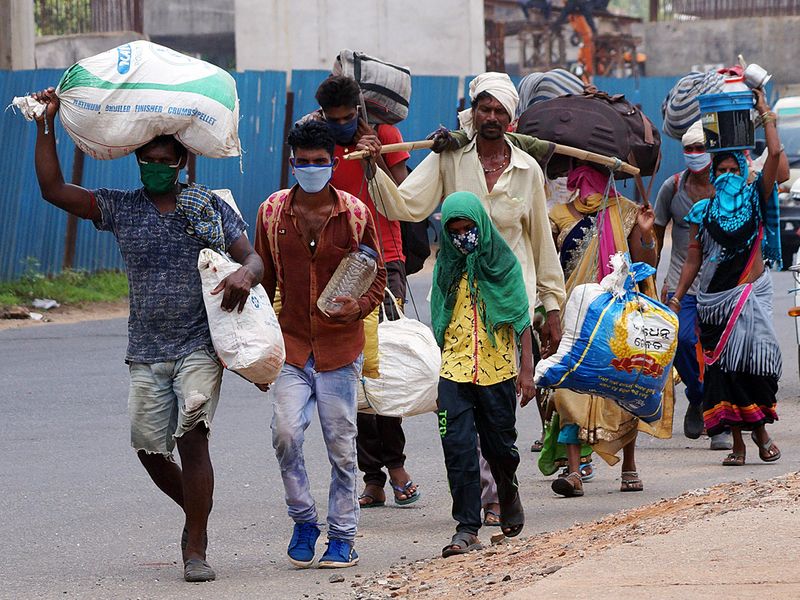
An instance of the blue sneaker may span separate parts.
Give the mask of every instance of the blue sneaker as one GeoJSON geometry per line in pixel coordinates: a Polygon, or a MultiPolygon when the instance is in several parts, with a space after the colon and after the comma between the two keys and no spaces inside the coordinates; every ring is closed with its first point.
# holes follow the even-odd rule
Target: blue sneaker
{"type": "Polygon", "coordinates": [[[289,561],[295,566],[303,568],[310,566],[313,562],[315,551],[315,545],[320,533],[319,526],[313,522],[306,522],[304,523],[295,523],[292,537],[287,552],[289,557],[289,561]]]}
{"type": "Polygon", "coordinates": [[[328,541],[326,553],[321,557],[318,566],[320,568],[342,568],[354,566],[358,563],[359,559],[358,555],[350,542],[339,539],[332,538],[328,541]]]}

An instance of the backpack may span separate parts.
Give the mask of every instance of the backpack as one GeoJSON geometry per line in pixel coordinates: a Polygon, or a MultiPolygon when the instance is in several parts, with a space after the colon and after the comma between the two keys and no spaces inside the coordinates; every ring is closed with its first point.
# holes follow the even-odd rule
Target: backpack
{"type": "MultiPolygon", "coordinates": [[[[657,171],[660,160],[660,134],[643,112],[626,100],[623,95],[610,96],[604,92],[586,92],[581,95],[568,95],[532,105],[520,116],[517,132],[554,142],[625,160],[640,169],[640,176],[651,176],[657,171]]],[[[548,175],[553,179],[569,168],[569,157],[555,155],[548,165],[548,175]]],[[[618,170],[614,178],[623,179],[631,176],[618,170]]]]}
{"type": "Polygon", "coordinates": [[[411,75],[408,68],[392,64],[359,52],[345,49],[338,54],[332,70],[332,74],[350,76],[357,81],[361,89],[366,110],[371,123],[388,124],[395,124],[405,119],[408,115],[411,92],[411,75]]]}

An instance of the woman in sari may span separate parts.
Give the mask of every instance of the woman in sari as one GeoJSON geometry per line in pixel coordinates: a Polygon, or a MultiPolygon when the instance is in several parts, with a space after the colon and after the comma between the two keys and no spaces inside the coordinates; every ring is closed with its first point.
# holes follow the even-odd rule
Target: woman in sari
{"type": "Polygon", "coordinates": [[[768,155],[760,174],[752,174],[743,152],[717,153],[714,159],[714,197],[697,202],[686,218],[690,225],[690,245],[679,283],[669,306],[679,311],[681,300],[703,266],[697,299],[701,344],[705,355],[704,394],[703,403],[705,427],[709,435],[715,435],[729,426],[733,435],[733,450],[722,462],[727,466],[745,465],[746,450],[741,431],[750,431],[762,461],[773,462],[780,458],[781,452],[768,434],[765,426],[777,420],[776,394],[782,367],[781,353],[772,322],[772,283],[766,263],[781,264],[779,217],[776,180],[781,150],[774,116],[761,90],[756,90],[756,108],[761,114],[767,145],[768,155]]]}
{"type": "MultiPolygon", "coordinates": [[[[653,229],[654,213],[649,203],[639,206],[619,195],[611,184],[609,173],[583,163],[569,172],[567,188],[577,192],[577,198],[567,204],[554,206],[549,214],[566,281],[566,289],[568,297],[576,286],[599,281],[612,270],[608,259],[617,252],[629,252],[632,261],[655,265],[658,259],[653,229]]],[[[553,491],[566,497],[583,496],[583,482],[592,477],[590,462],[581,469],[582,455],[584,463],[595,452],[611,465],[619,461],[618,454],[622,449],[621,491],[640,491],[644,488],[635,464],[635,445],[638,428],[658,437],[671,437],[672,403],[664,401],[664,417],[651,425],[643,423],[612,401],[593,395],[581,394],[565,389],[556,389],[551,398],[556,412],[550,434],[546,437],[543,455],[560,459],[565,450],[566,469],[552,484],[553,491]]],[[[653,283],[651,278],[639,285],[643,292],[652,297],[656,297],[653,283]]],[[[554,472],[540,461],[540,468],[554,472]]]]}

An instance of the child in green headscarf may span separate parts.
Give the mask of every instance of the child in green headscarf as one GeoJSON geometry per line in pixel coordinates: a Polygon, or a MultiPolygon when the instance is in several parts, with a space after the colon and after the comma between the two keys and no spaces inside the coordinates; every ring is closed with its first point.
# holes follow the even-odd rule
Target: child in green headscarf
{"type": "Polygon", "coordinates": [[[431,311],[434,334],[442,350],[442,366],[438,391],[439,425],[453,503],[452,514],[458,524],[450,544],[441,553],[445,557],[479,548],[478,532],[481,525],[481,492],[476,432],[480,437],[481,450],[490,467],[498,488],[502,532],[509,537],[517,536],[524,526],[524,514],[518,491],[516,472],[520,458],[516,445],[515,412],[517,395],[521,396],[521,405],[525,406],[535,394],[533,379],[531,324],[527,295],[519,262],[495,228],[476,195],[468,192],[456,192],[446,198],[442,207],[442,220],[445,230],[433,275],[431,311]],[[517,371],[517,340],[521,346],[519,375],[517,371]]]}

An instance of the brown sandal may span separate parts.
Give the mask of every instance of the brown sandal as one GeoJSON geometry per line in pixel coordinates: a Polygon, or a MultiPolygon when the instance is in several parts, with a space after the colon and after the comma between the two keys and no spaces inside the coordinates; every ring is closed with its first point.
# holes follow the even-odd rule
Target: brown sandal
{"type": "Polygon", "coordinates": [[[722,462],[723,466],[744,466],[746,461],[745,454],[730,452],[722,462]]]}
{"type": "Polygon", "coordinates": [[[553,481],[551,485],[551,488],[555,493],[565,497],[579,497],[584,495],[582,480],[580,474],[576,472],[568,474],[566,477],[560,477],[553,481]]]}

